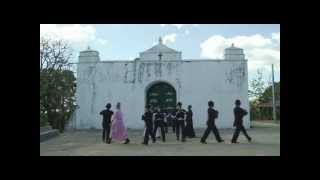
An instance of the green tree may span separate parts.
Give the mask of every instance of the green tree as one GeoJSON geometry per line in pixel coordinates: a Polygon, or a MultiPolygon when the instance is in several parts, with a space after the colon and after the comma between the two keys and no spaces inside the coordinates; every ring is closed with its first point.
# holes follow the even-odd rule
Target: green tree
{"type": "MultiPolygon", "coordinates": [[[[272,101],[272,85],[270,85],[270,86],[266,88],[264,92],[259,96],[259,101],[262,102],[268,102],[272,101]]],[[[276,101],[279,100],[280,100],[280,82],[276,82],[274,83],[275,89],[275,97],[276,101]]]]}
{"type": "MultiPolygon", "coordinates": [[[[260,103],[272,103],[272,85],[269,85],[264,92],[260,95],[259,100],[260,103]]],[[[275,82],[274,87],[275,85],[275,102],[280,101],[280,82],[275,82]]],[[[263,117],[264,116],[268,119],[272,119],[272,113],[273,113],[271,108],[264,108],[261,113],[262,113],[263,117]]],[[[277,119],[280,119],[280,109],[277,108],[276,111],[277,119]]]]}
{"type": "Polygon", "coordinates": [[[259,97],[264,93],[265,89],[265,83],[263,80],[263,75],[262,71],[258,69],[257,72],[257,77],[251,81],[250,81],[248,94],[250,99],[250,114],[251,120],[258,119],[259,119],[261,112],[260,108],[258,107],[260,103],[260,101],[259,97]]]}
{"type": "Polygon", "coordinates": [[[262,71],[258,69],[257,72],[257,77],[250,82],[250,85],[248,93],[249,93],[249,97],[253,99],[259,98],[263,93],[265,90],[265,86],[266,86],[264,81],[263,80],[263,75],[262,71]]]}
{"type": "Polygon", "coordinates": [[[63,132],[65,124],[73,112],[75,108],[75,89],[76,79],[72,71],[68,70],[70,66],[68,62],[72,55],[72,50],[70,46],[65,42],[60,40],[58,41],[42,38],[40,40],[40,126],[50,124],[53,128],[58,129],[63,132]]]}
{"type": "Polygon", "coordinates": [[[259,102],[258,103],[257,99],[253,99],[255,100],[252,100],[248,103],[250,103],[250,116],[251,120],[258,119],[260,118],[260,109],[258,108],[259,102]]]}

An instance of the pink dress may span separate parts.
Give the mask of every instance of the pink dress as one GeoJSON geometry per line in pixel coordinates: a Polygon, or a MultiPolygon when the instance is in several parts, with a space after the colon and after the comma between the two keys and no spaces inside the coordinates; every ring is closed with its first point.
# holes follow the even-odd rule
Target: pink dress
{"type": "Polygon", "coordinates": [[[122,112],[119,110],[117,111],[116,111],[112,118],[113,122],[112,120],[111,133],[111,138],[115,140],[122,141],[128,138],[127,130],[126,129],[124,125],[122,112]]]}

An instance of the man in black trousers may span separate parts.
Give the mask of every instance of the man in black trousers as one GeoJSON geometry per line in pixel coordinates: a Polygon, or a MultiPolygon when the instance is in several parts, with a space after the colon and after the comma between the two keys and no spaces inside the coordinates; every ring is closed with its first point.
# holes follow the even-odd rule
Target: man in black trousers
{"type": "Polygon", "coordinates": [[[154,122],[155,126],[154,127],[154,134],[156,134],[158,127],[160,127],[161,133],[162,141],[165,142],[165,128],[164,115],[161,111],[160,107],[158,106],[157,105],[156,110],[154,113],[154,122]]]}
{"type": "Polygon", "coordinates": [[[167,114],[166,119],[167,117],[167,122],[171,122],[169,123],[171,124],[173,133],[175,133],[176,124],[176,120],[173,114],[176,114],[174,113],[176,112],[172,113],[171,112],[167,114]]]}
{"type": "Polygon", "coordinates": [[[113,114],[113,111],[110,110],[111,106],[111,105],[109,102],[106,106],[107,109],[104,110],[100,112],[100,115],[103,115],[103,120],[102,124],[103,128],[102,140],[107,143],[110,144],[110,134],[111,122],[111,118],[113,114]]]}
{"type": "Polygon", "coordinates": [[[168,118],[167,120],[168,115],[167,117],[168,111],[167,110],[163,110],[163,113],[162,111],[164,118],[164,123],[165,133],[168,133],[168,118]]]}
{"type": "Polygon", "coordinates": [[[178,142],[180,137],[180,128],[181,130],[182,140],[180,141],[184,142],[186,141],[185,126],[186,116],[186,112],[183,108],[182,110],[182,104],[183,103],[179,102],[177,104],[177,110],[175,115],[176,121],[176,135],[178,142]]]}
{"type": "Polygon", "coordinates": [[[146,111],[142,117],[142,118],[145,122],[145,124],[146,128],[144,136],[144,140],[142,144],[147,145],[148,145],[149,137],[150,135],[154,144],[156,140],[155,135],[153,132],[153,114],[151,110],[151,106],[147,104],[146,111]]]}
{"type": "Polygon", "coordinates": [[[209,101],[208,103],[209,109],[208,107],[208,112],[207,129],[205,131],[203,136],[202,137],[200,142],[207,145],[206,140],[211,130],[214,134],[216,139],[219,143],[223,142],[225,140],[222,140],[220,136],[217,128],[215,124],[215,119],[218,118],[218,110],[217,112],[214,108],[213,110],[214,104],[214,102],[213,101],[209,101]]]}
{"type": "Polygon", "coordinates": [[[231,143],[238,143],[237,140],[239,134],[241,130],[245,136],[250,143],[252,139],[251,138],[247,133],[243,125],[243,117],[248,114],[248,112],[240,107],[241,103],[240,100],[236,100],[235,103],[236,107],[234,109],[234,114],[235,118],[233,126],[237,127],[236,128],[232,138],[231,143]]]}

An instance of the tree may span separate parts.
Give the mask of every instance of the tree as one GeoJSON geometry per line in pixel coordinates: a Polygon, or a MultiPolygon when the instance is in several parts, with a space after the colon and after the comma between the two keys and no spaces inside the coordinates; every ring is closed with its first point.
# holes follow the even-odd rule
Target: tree
{"type": "Polygon", "coordinates": [[[58,129],[62,132],[65,124],[73,112],[75,107],[75,83],[76,79],[72,71],[68,70],[70,66],[68,62],[72,56],[72,50],[70,46],[65,42],[61,40],[53,40],[44,38],[40,38],[40,127],[49,123],[53,128],[58,129]]]}
{"type": "MultiPolygon", "coordinates": [[[[268,103],[272,102],[272,85],[268,86],[264,92],[263,92],[259,98],[259,102],[264,103],[268,103]]],[[[280,82],[275,82],[274,87],[275,85],[275,102],[280,101],[280,82]]],[[[269,119],[272,119],[272,109],[268,108],[269,109],[264,108],[266,109],[261,110],[261,113],[269,119]]],[[[280,119],[280,111],[277,107],[276,109],[276,113],[277,119],[280,119]]]]}
{"type": "Polygon", "coordinates": [[[40,40],[40,71],[45,70],[53,71],[54,70],[61,70],[69,67],[68,61],[71,59],[72,55],[72,49],[68,43],[62,40],[52,40],[48,38],[41,37],[40,40]]]}
{"type": "MultiPolygon", "coordinates": [[[[270,86],[266,88],[264,92],[259,96],[259,101],[262,102],[268,102],[272,101],[272,85],[270,85],[270,86]]],[[[275,89],[275,97],[276,101],[279,100],[280,100],[280,82],[276,82],[274,83],[275,89]]]]}
{"type": "Polygon", "coordinates": [[[260,117],[261,111],[258,107],[260,103],[259,99],[265,90],[265,83],[263,80],[263,76],[262,71],[258,69],[257,72],[257,77],[250,82],[250,88],[248,92],[249,98],[251,98],[250,103],[250,115],[251,119],[256,119],[260,117]]]}
{"type": "Polygon", "coordinates": [[[250,88],[248,92],[249,93],[249,97],[254,98],[259,98],[263,93],[265,89],[265,82],[263,80],[263,75],[261,71],[261,70],[258,69],[257,72],[257,78],[253,79],[250,83],[250,88]]]}
{"type": "MultiPolygon", "coordinates": [[[[262,80],[263,75],[261,71],[257,69],[257,78],[252,80],[250,83],[249,97],[251,97],[250,104],[251,119],[257,119],[263,117],[270,119],[272,118],[272,109],[268,108],[259,108],[259,106],[263,103],[268,103],[272,102],[272,84],[266,87],[266,83],[262,80]]],[[[276,101],[280,100],[280,82],[275,82],[275,97],[276,101]]],[[[278,120],[281,112],[277,111],[278,120]]]]}

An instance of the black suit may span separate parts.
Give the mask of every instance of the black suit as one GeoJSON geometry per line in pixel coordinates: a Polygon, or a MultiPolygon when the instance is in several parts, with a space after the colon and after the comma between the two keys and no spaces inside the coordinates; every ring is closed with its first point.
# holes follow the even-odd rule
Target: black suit
{"type": "Polygon", "coordinates": [[[219,132],[215,124],[215,120],[218,116],[218,111],[214,110],[213,108],[209,108],[208,111],[208,115],[207,128],[204,133],[204,134],[201,139],[201,142],[205,142],[210,132],[213,131],[214,134],[217,141],[220,142],[222,141],[222,139],[219,134],[219,132]]]}
{"type": "Polygon", "coordinates": [[[186,111],[184,109],[180,109],[182,110],[176,112],[176,136],[178,141],[179,139],[180,134],[180,130],[181,128],[182,141],[185,141],[186,134],[185,133],[185,121],[186,111]]]}
{"type": "Polygon", "coordinates": [[[192,110],[189,110],[187,113],[186,122],[185,133],[186,137],[193,138],[195,137],[195,132],[193,126],[193,120],[192,118],[193,114],[192,110]]]}
{"type": "Polygon", "coordinates": [[[236,127],[235,131],[233,135],[232,142],[236,142],[238,137],[240,133],[241,130],[247,139],[250,141],[251,139],[251,138],[247,133],[243,125],[243,116],[247,115],[248,114],[247,111],[239,107],[235,107],[234,110],[234,114],[235,118],[233,126],[234,126],[236,127]]]}
{"type": "Polygon", "coordinates": [[[112,111],[108,109],[102,111],[101,110],[100,115],[103,115],[103,120],[102,124],[103,128],[102,137],[103,141],[108,142],[109,140],[110,134],[111,122],[111,118],[113,114],[113,111],[112,111]]]}
{"type": "Polygon", "coordinates": [[[175,119],[172,114],[168,114],[170,115],[167,115],[167,122],[171,124],[173,132],[174,134],[175,132],[175,128],[176,126],[175,119]]]}
{"type": "Polygon", "coordinates": [[[153,132],[153,124],[152,119],[153,113],[151,111],[147,111],[142,117],[142,121],[143,120],[145,121],[146,129],[144,137],[144,142],[142,143],[148,144],[149,138],[150,135],[153,141],[154,143],[156,139],[155,138],[155,134],[153,132]]]}
{"type": "Polygon", "coordinates": [[[162,141],[165,142],[165,129],[164,114],[161,112],[157,112],[157,110],[154,114],[155,119],[154,124],[155,122],[154,132],[153,132],[155,135],[159,126],[161,130],[162,141]]]}

